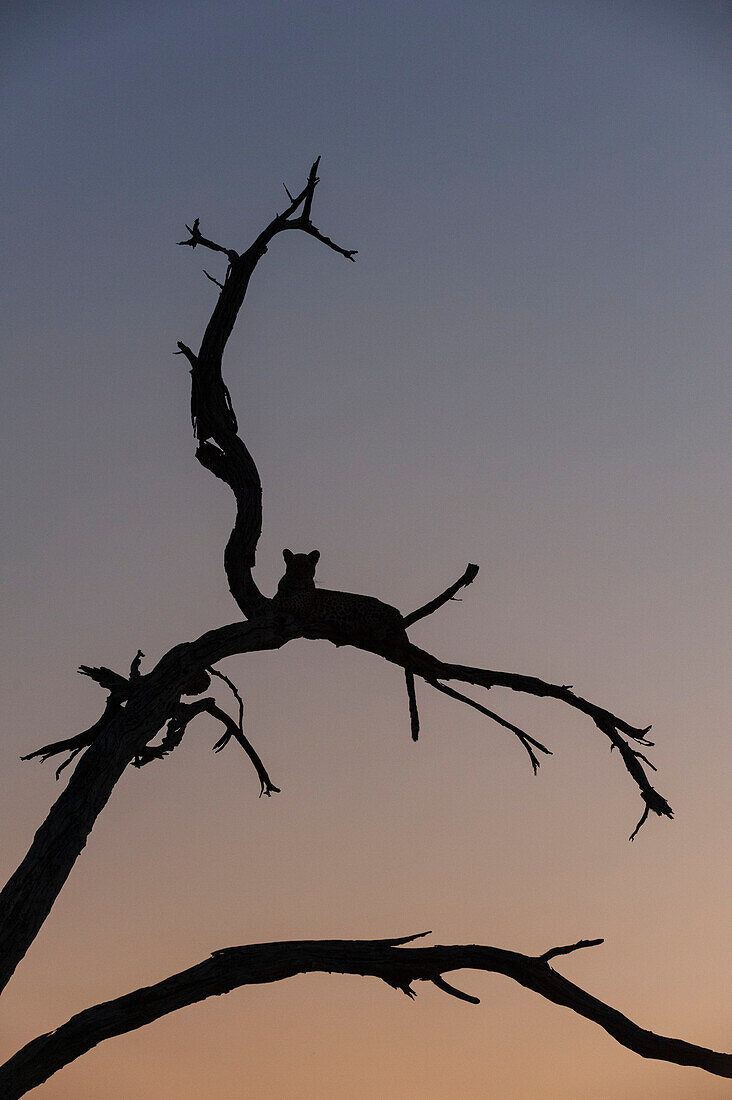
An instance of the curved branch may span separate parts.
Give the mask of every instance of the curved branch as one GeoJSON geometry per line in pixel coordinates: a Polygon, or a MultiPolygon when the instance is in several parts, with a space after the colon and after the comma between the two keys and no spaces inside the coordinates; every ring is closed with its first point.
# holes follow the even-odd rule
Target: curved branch
{"type": "Polygon", "coordinates": [[[641,1056],[702,1069],[721,1077],[732,1078],[732,1055],[650,1032],[554,971],[548,963],[554,956],[603,941],[580,941],[571,947],[552,948],[538,958],[489,946],[465,945],[405,948],[401,945],[420,937],[410,936],[391,940],[351,941],[346,940],[298,941],[258,944],[224,949],[192,967],[149,986],[82,1011],[60,1027],[31,1041],[0,1067],[0,1092],[6,1100],[16,1100],[107,1038],[127,1033],[181,1008],[246,985],[278,981],[303,973],[326,972],[376,977],[413,998],[412,982],[428,981],[447,994],[476,1004],[478,999],[445,982],[443,974],[466,969],[503,974],[519,984],[599,1025],[622,1045],[641,1056]]]}
{"type": "Polygon", "coordinates": [[[571,945],[559,946],[551,948],[542,953],[539,957],[543,961],[548,962],[553,958],[563,955],[572,953],[578,950],[601,945],[605,942],[602,938],[590,940],[580,940],[571,945]]]}
{"type": "Polygon", "coordinates": [[[235,739],[245,751],[254,767],[260,782],[260,797],[263,793],[268,797],[275,793],[280,793],[280,789],[272,782],[262,761],[255,749],[244,733],[240,723],[236,722],[212,700],[206,700],[205,710],[223,724],[226,732],[213,748],[215,752],[221,751],[231,738],[235,739]]]}
{"type": "Polygon", "coordinates": [[[284,212],[275,216],[246,251],[240,253],[223,247],[201,235],[197,218],[189,229],[190,238],[178,243],[195,248],[198,244],[226,255],[229,263],[223,284],[206,272],[207,277],[218,284],[220,292],[204,333],[198,355],[180,341],[178,347],[191,364],[191,410],[195,435],[199,443],[195,456],[201,464],[230,487],[236,501],[236,518],[224,555],[224,566],[230,590],[242,612],[250,618],[263,611],[267,602],[252,577],[262,525],[262,490],[260,477],[255,461],[238,434],[237,421],[229,393],[222,376],[222,358],[254,271],[272,239],[283,230],[299,229],[352,261],[356,251],[344,249],[322,234],[312,223],[310,215],[315,188],[318,182],[317,171],[320,157],[311,166],[306,186],[291,202],[284,212]],[[302,212],[297,218],[292,217],[302,205],[302,212]]]}
{"type": "MultiPolygon", "coordinates": [[[[670,817],[673,812],[664,798],[652,787],[636,752],[625,738],[647,745],[646,733],[564,687],[529,676],[446,663],[406,641],[359,636],[355,629],[346,634],[321,622],[311,623],[272,608],[268,601],[264,613],[254,621],[233,623],[211,630],[193,642],[182,643],[169,651],[149,674],[127,682],[129,697],[125,706],[112,716],[85,751],[68,784],[37,833],[29,852],[0,895],[0,986],[2,990],[48,915],[96,820],[123,771],[173,715],[183,692],[205,669],[234,654],[275,649],[296,638],[324,638],[336,644],[350,644],[379,655],[430,682],[457,680],[485,688],[500,686],[542,697],[553,697],[589,716],[619,751],[624,764],[639,788],[647,811],[670,817]]],[[[549,751],[518,728],[509,725],[516,735],[523,734],[524,742],[549,751]]]]}
{"type": "MultiPolygon", "coordinates": [[[[171,753],[181,742],[187,727],[194,718],[201,714],[206,713],[215,718],[224,725],[225,733],[214,746],[214,752],[219,752],[233,738],[241,745],[254,767],[260,782],[260,798],[263,793],[269,797],[272,793],[280,793],[280,789],[272,782],[262,761],[251,742],[247,739],[243,731],[241,720],[237,723],[221,708],[213,697],[204,697],[192,703],[179,703],[168,723],[164,736],[158,744],[145,746],[132,760],[134,766],[140,768],[154,761],[161,760],[171,753]]],[[[230,683],[226,677],[212,669],[213,674],[218,676],[230,683]]]]}

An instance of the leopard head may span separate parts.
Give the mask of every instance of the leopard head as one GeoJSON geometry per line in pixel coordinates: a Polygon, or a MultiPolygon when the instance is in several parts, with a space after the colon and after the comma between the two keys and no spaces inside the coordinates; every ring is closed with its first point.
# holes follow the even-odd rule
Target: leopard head
{"type": "Polygon", "coordinates": [[[280,589],[285,588],[290,592],[307,590],[314,587],[315,570],[320,556],[319,550],[314,550],[309,553],[294,553],[288,549],[283,549],[283,556],[286,567],[285,573],[280,582],[280,589]]]}

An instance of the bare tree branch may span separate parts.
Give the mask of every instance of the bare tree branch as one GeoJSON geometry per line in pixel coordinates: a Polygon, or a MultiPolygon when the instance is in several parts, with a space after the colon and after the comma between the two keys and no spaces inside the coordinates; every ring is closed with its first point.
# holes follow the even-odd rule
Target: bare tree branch
{"type": "Polygon", "coordinates": [[[77,764],[67,784],[37,832],[27,854],[0,893],[0,992],[5,987],[45,920],[122,773],[174,715],[184,691],[206,668],[231,654],[276,649],[298,635],[295,625],[282,616],[259,622],[229,624],[201,636],[195,643],[183,643],[170,650],[149,673],[133,683],[128,682],[129,696],[124,707],[117,708],[98,731],[77,764]]]}
{"type": "Polygon", "coordinates": [[[189,239],[177,243],[180,245],[186,245],[195,249],[198,244],[213,251],[224,253],[228,257],[231,263],[238,258],[238,253],[232,250],[226,248],[202,236],[199,227],[200,219],[196,218],[192,227],[185,225],[190,235],[189,239]]]}
{"type": "Polygon", "coordinates": [[[457,680],[484,688],[503,687],[539,697],[554,698],[587,715],[609,740],[612,747],[618,749],[624,765],[638,787],[648,810],[660,816],[673,817],[673,811],[664,797],[654,789],[640,762],[638,752],[628,743],[628,739],[643,745],[653,744],[645,738],[650,728],[635,727],[602,707],[574,693],[568,686],[552,684],[536,677],[446,663],[411,644],[407,647],[394,644],[389,647],[389,651],[376,649],[372,644],[366,647],[403,667],[408,664],[414,673],[429,681],[457,680]]]}
{"type": "Polygon", "coordinates": [[[478,565],[469,564],[463,575],[443,592],[425,605],[404,616],[404,626],[407,627],[436,611],[447,602],[453,599],[456,593],[463,587],[471,584],[479,571],[478,565]]]}
{"type": "Polygon", "coordinates": [[[428,981],[447,994],[477,1004],[478,999],[455,988],[443,978],[443,974],[466,969],[502,974],[554,1003],[564,1006],[600,1026],[622,1045],[640,1056],[698,1068],[724,1078],[732,1078],[732,1055],[650,1032],[554,971],[549,965],[550,958],[603,941],[581,941],[570,947],[553,948],[536,957],[488,946],[466,945],[403,948],[417,936],[389,940],[356,941],[340,940],[279,942],[233,947],[214,952],[211,957],[188,969],[149,986],[82,1011],[60,1027],[31,1041],[0,1067],[0,1093],[5,1100],[16,1100],[107,1038],[127,1033],[181,1008],[246,985],[279,981],[302,973],[325,972],[376,977],[414,999],[413,982],[428,981]]]}
{"type": "Polygon", "coordinates": [[[110,692],[118,694],[121,699],[127,698],[129,686],[129,678],[123,675],[103,666],[93,667],[95,666],[80,665],[77,672],[91,679],[110,692]]]}
{"type": "MultiPolygon", "coordinates": [[[[110,696],[107,701],[103,714],[89,729],[71,737],[47,744],[19,758],[24,761],[39,758],[43,763],[55,755],[68,752],[73,754],[72,758],[82,749],[89,746],[106,727],[112,717],[118,714],[121,709],[121,700],[110,696]]],[[[57,773],[57,779],[64,766],[57,773]]]]}
{"type": "Polygon", "coordinates": [[[225,570],[231,593],[244,614],[250,618],[261,612],[266,602],[252,575],[262,523],[262,493],[260,476],[254,459],[238,435],[237,423],[228,390],[222,379],[222,359],[225,348],[244,300],[252,274],[272,239],[283,230],[300,229],[352,261],[356,251],[341,248],[312,225],[310,215],[317,178],[318,158],[311,167],[307,182],[300,194],[293,198],[287,190],[290,206],[281,214],[277,214],[242,255],[201,236],[198,218],[188,230],[191,238],[180,243],[195,248],[198,244],[225,254],[229,261],[227,276],[223,284],[205,272],[221,289],[196,356],[182,341],[177,345],[191,364],[192,386],[191,410],[195,434],[200,443],[195,454],[201,464],[230,487],[236,501],[236,518],[224,555],[225,570]],[[298,218],[292,217],[301,205],[303,210],[298,218]]]}
{"type": "Polygon", "coordinates": [[[302,219],[305,224],[309,224],[310,220],[311,210],[315,187],[319,181],[317,176],[317,172],[321,158],[318,156],[311,167],[306,187],[306,191],[302,213],[302,219]]]}
{"type": "Polygon", "coordinates": [[[546,755],[553,755],[550,750],[519,728],[469,697],[440,683],[436,680],[426,679],[427,683],[450,697],[464,702],[514,733],[526,750],[529,756],[535,776],[540,766],[540,762],[533,750],[534,746],[546,755]]]}
{"type": "MultiPolygon", "coordinates": [[[[179,703],[167,725],[166,732],[158,744],[146,746],[133,758],[132,763],[139,768],[157,760],[162,760],[180,744],[187,727],[193,719],[201,714],[206,713],[215,718],[224,725],[225,731],[223,736],[214,746],[214,751],[218,752],[233,738],[241,745],[254,767],[260,782],[260,797],[263,793],[269,797],[273,793],[280,793],[280,789],[272,782],[262,761],[251,742],[247,739],[242,729],[241,720],[237,723],[210,697],[205,697],[192,703],[179,703]]],[[[209,670],[223,679],[228,679],[214,670],[209,670]]]]}
{"type": "Polygon", "coordinates": [[[225,728],[225,734],[214,747],[214,751],[221,751],[231,738],[235,739],[245,751],[252,763],[257,773],[260,783],[260,796],[263,794],[269,797],[272,793],[280,793],[280,789],[272,782],[260,757],[244,733],[240,723],[238,724],[216,704],[214,700],[206,700],[207,705],[204,709],[223,724],[225,728]]]}
{"type": "MultiPolygon", "coordinates": [[[[207,672],[220,679],[227,685],[237,701],[239,713],[238,722],[239,729],[243,732],[244,706],[243,700],[236,686],[230,678],[220,671],[214,668],[209,668],[207,672]]],[[[220,751],[224,746],[226,742],[223,744],[219,743],[214,747],[214,751],[220,751]]],[[[227,735],[226,741],[229,739],[227,735]]]]}
{"type": "Polygon", "coordinates": [[[310,222],[306,222],[301,218],[286,224],[282,229],[298,229],[312,236],[320,242],[347,259],[355,262],[354,258],[357,254],[359,250],[351,250],[345,249],[333,242],[330,238],[323,234],[310,222]]]}
{"type": "Polygon", "coordinates": [[[224,289],[224,284],[222,283],[208,272],[206,269],[203,269],[203,273],[207,279],[212,282],[216,285],[222,290],[224,289]]]}
{"type": "Polygon", "coordinates": [[[461,1000],[474,1004],[480,1004],[480,999],[464,992],[458,989],[439,976],[431,977],[432,984],[442,991],[455,998],[461,1000]]]}
{"type": "Polygon", "coordinates": [[[564,946],[560,946],[549,949],[542,954],[539,958],[544,961],[549,962],[552,958],[572,953],[578,950],[600,945],[604,943],[604,939],[600,938],[591,940],[580,940],[573,944],[564,946]]]}

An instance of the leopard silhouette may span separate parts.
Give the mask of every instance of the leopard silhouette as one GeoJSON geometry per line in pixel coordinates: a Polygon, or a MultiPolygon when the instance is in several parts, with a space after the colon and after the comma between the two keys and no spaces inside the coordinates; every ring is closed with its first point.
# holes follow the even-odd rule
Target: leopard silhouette
{"type": "MultiPolygon", "coordinates": [[[[273,601],[276,607],[321,624],[335,634],[345,645],[393,640],[408,641],[402,614],[396,608],[370,596],[317,588],[315,584],[315,570],[320,557],[318,549],[307,553],[294,553],[286,548],[283,553],[286,568],[273,601]]],[[[414,674],[410,669],[404,669],[408,696],[412,737],[416,742],[419,732],[419,720],[416,700],[414,674]]]]}

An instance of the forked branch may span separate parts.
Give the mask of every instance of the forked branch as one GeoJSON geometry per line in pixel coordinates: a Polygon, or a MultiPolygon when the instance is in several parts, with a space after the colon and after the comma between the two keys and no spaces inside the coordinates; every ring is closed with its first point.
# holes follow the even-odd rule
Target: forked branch
{"type": "Polygon", "coordinates": [[[255,461],[239,436],[237,423],[229,393],[222,376],[222,357],[256,266],[274,237],[285,230],[298,229],[351,261],[357,251],[341,248],[312,224],[311,211],[320,157],[311,168],[305,187],[294,197],[287,191],[290,204],[282,214],[277,214],[243,253],[225,248],[201,234],[198,218],[188,227],[189,238],[178,243],[194,248],[199,245],[226,255],[229,264],[223,283],[204,272],[221,289],[196,355],[183,341],[178,343],[179,352],[185,355],[191,366],[191,411],[195,435],[199,443],[196,456],[201,464],[231,488],[236,504],[236,519],[224,554],[224,564],[230,591],[243,613],[249,618],[261,612],[267,603],[252,576],[262,524],[262,491],[259,473],[255,461]]]}
{"type": "Polygon", "coordinates": [[[0,1068],[0,1093],[5,1100],[16,1100],[104,1040],[127,1033],[181,1008],[243,986],[278,981],[303,973],[322,972],[373,976],[414,999],[414,982],[430,982],[446,994],[477,1005],[478,998],[464,992],[445,980],[443,975],[460,969],[502,974],[553,1003],[564,1006],[600,1026],[619,1043],[640,1056],[705,1070],[720,1077],[732,1078],[732,1056],[678,1039],[658,1035],[642,1027],[559,974],[548,963],[557,956],[599,944],[603,940],[581,940],[571,946],[551,948],[538,957],[488,946],[464,945],[406,948],[402,946],[428,933],[391,939],[359,941],[337,940],[266,943],[223,949],[194,966],[157,983],[82,1011],[60,1027],[31,1041],[0,1068]]]}

